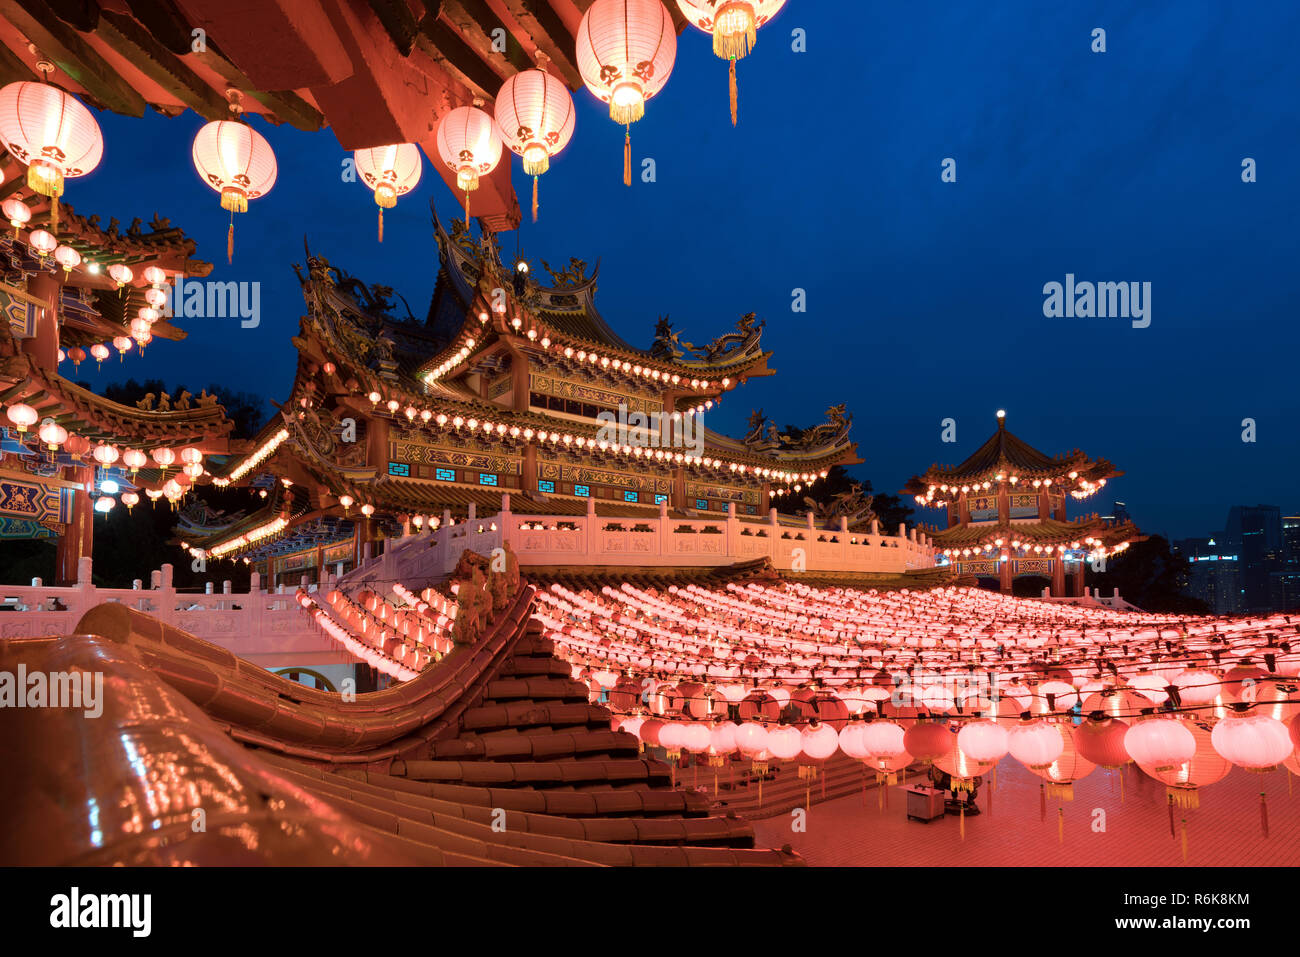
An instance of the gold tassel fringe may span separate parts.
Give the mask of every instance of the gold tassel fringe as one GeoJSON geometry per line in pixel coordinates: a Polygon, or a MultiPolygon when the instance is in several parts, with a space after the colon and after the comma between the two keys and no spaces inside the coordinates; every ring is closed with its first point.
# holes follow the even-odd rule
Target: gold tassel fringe
{"type": "MultiPolygon", "coordinates": [[[[745,31],[725,34],[715,30],[713,34],[713,51],[718,57],[732,60],[742,58],[749,54],[756,43],[756,35],[757,25],[752,13],[748,18],[745,31]]],[[[722,18],[726,10],[725,5],[715,13],[715,23],[722,18]]]]}
{"type": "Polygon", "coordinates": [[[383,243],[384,226],[383,215],[383,207],[380,205],[378,213],[378,242],[383,243]]]}
{"type": "Polygon", "coordinates": [[[624,185],[630,187],[631,185],[631,157],[630,134],[630,128],[626,133],[625,139],[624,158],[624,168],[623,177],[624,185]]]}
{"type": "Polygon", "coordinates": [[[733,59],[729,61],[729,86],[730,114],[733,127],[737,125],[738,101],[738,90],[736,72],[736,61],[733,59]]]}
{"type": "Polygon", "coordinates": [[[538,212],[539,208],[538,197],[538,176],[534,175],[533,179],[532,202],[532,220],[535,224],[538,219],[538,212]]]}
{"type": "Polygon", "coordinates": [[[1046,785],[1047,797],[1054,799],[1068,801],[1074,801],[1074,792],[1072,783],[1064,783],[1048,782],[1046,785]]]}
{"type": "Polygon", "coordinates": [[[1193,787],[1186,787],[1168,786],[1167,792],[1173,805],[1181,808],[1193,810],[1199,808],[1199,794],[1197,789],[1193,787]]]}
{"type": "Polygon", "coordinates": [[[233,215],[232,220],[228,228],[227,245],[228,264],[233,264],[233,248],[234,236],[233,215]]]}

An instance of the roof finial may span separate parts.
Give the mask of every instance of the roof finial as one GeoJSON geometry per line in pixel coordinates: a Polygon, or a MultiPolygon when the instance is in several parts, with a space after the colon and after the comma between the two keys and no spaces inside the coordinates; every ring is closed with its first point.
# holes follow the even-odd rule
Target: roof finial
{"type": "Polygon", "coordinates": [[[1006,411],[1002,409],[998,409],[996,414],[998,421],[998,426],[1001,431],[1005,426],[1006,411]]]}

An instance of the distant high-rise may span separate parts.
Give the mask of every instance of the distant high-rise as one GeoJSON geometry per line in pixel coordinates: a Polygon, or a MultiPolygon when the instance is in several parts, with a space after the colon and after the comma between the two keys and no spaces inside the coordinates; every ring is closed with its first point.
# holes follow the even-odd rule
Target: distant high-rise
{"type": "Polygon", "coordinates": [[[1187,593],[1204,602],[1214,614],[1239,614],[1242,610],[1242,594],[1239,555],[1228,549],[1224,549],[1214,536],[1179,540],[1173,543],[1173,552],[1187,559],[1189,566],[1187,593]]]}
{"type": "Polygon", "coordinates": [[[1283,597],[1276,592],[1280,586],[1274,573],[1284,571],[1286,555],[1280,508],[1276,506],[1259,505],[1255,506],[1235,506],[1230,509],[1220,544],[1226,551],[1238,555],[1242,605],[1240,612],[1248,614],[1267,614],[1280,608],[1283,597]]]}
{"type": "Polygon", "coordinates": [[[1300,515],[1288,515],[1281,518],[1284,547],[1284,561],[1281,569],[1273,572],[1274,585],[1273,590],[1277,602],[1276,609],[1283,611],[1300,611],[1300,515]]]}

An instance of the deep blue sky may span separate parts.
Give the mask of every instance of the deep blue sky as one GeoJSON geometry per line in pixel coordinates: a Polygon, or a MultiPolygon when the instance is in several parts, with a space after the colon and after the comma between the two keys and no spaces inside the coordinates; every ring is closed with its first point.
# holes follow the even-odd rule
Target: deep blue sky
{"type": "MultiPolygon", "coordinates": [[[[988,436],[1001,406],[1013,431],[1050,454],[1078,446],[1126,471],[1111,487],[1146,530],[1180,536],[1217,531],[1230,504],[1261,502],[1299,508],[1296,296],[1300,67],[1300,5],[1290,2],[1068,3],[1040,2],[885,4],[790,0],[740,67],[740,126],[728,125],[725,66],[698,30],[682,35],[672,79],[633,129],[634,158],[654,157],[658,182],[621,186],[622,131],[588,92],[579,90],[576,137],[541,180],[542,221],[522,228],[522,252],[533,260],[602,259],[599,305],[612,326],[634,344],[648,346],[656,315],[668,312],[685,339],[700,343],[726,331],[748,310],[763,316],[777,377],[749,382],[711,414],[710,426],[736,435],[755,406],[784,424],[814,424],[831,403],[849,403],[864,476],[889,492],[934,461],[957,462],[988,436]],[[1083,280],[1152,282],[1152,324],[1135,330],[1123,319],[1044,319],[1042,286],[1069,273],[1083,280]],[[807,289],[808,313],[791,314],[791,289],[807,289]],[[939,441],[944,417],[958,421],[957,445],[939,441]],[[1258,161],[1258,183],[1241,182],[1242,158],[1258,161]],[[939,180],[944,157],[957,159],[957,183],[939,180]],[[1259,423],[1256,444],[1240,441],[1245,416],[1259,423]],[[1107,30],[1107,53],[1090,52],[1094,27],[1107,30]],[[794,28],[806,30],[807,53],[791,52],[794,28]]],[[[237,220],[235,266],[223,257],[227,215],[191,167],[189,143],[203,120],[189,113],[176,119],[103,116],[105,159],[94,175],[68,183],[67,199],[79,212],[148,220],[156,209],[199,241],[199,257],[218,263],[211,279],[261,280],[263,321],[257,330],[218,320],[188,320],[188,341],[153,345],[145,357],[81,370],[93,382],[157,374],[198,387],[214,379],[282,401],[291,385],[302,297],[289,264],[303,261],[302,239],[356,276],[395,287],[424,316],[438,264],[427,211],[430,196],[449,220],[458,202],[427,163],[418,190],[386,214],[386,242],[375,243],[375,207],[366,189],[340,181],[341,150],[331,131],[309,134],[256,122],[279,156],[278,184],[237,220]]],[[[520,195],[531,185],[514,160],[520,195]]]]}

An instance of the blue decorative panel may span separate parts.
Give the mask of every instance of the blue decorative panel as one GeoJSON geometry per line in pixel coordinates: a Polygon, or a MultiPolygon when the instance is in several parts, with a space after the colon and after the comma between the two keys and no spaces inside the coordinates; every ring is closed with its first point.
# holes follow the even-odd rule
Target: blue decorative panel
{"type": "Polygon", "coordinates": [[[454,469],[438,468],[435,474],[436,479],[442,481],[455,481],[456,477],[456,473],[454,469]]]}
{"type": "Polygon", "coordinates": [[[555,493],[555,485],[553,481],[547,480],[539,480],[538,485],[539,491],[547,493],[555,493]]]}

